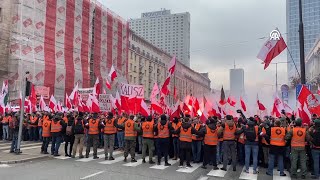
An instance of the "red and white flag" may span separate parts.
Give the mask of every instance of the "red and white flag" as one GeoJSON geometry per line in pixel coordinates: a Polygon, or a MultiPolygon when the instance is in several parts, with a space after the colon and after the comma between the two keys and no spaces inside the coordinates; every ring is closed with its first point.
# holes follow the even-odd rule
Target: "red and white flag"
{"type": "Polygon", "coordinates": [[[283,38],[278,30],[274,30],[278,33],[279,37],[280,35],[279,39],[270,37],[264,44],[259,53],[257,56],[257,58],[262,60],[264,63],[264,69],[266,69],[274,58],[279,55],[282,51],[286,49],[287,46],[283,38]]]}
{"type": "Polygon", "coordinates": [[[141,101],[140,110],[142,115],[145,116],[149,116],[150,114],[149,110],[145,102],[144,101],[144,100],[141,101]]]}
{"type": "Polygon", "coordinates": [[[306,124],[310,125],[311,119],[311,113],[307,107],[307,105],[305,102],[303,105],[299,102],[297,102],[298,110],[298,116],[302,119],[302,123],[306,123],[306,124]]]}
{"type": "Polygon", "coordinates": [[[154,99],[152,99],[151,102],[151,106],[152,110],[153,110],[159,114],[163,114],[163,110],[160,104],[154,99]]]}
{"type": "Polygon", "coordinates": [[[230,106],[235,107],[236,103],[236,101],[234,97],[233,96],[229,96],[227,100],[227,102],[230,106]]]}
{"type": "Polygon", "coordinates": [[[100,109],[99,102],[96,96],[90,96],[89,94],[89,98],[92,102],[91,111],[95,113],[101,112],[100,111],[100,109]]]}
{"type": "Polygon", "coordinates": [[[93,95],[98,96],[100,93],[101,88],[99,80],[99,78],[97,78],[95,83],[94,86],[93,91],[93,95]]]}
{"type": "Polygon", "coordinates": [[[108,76],[110,79],[112,83],[117,76],[116,70],[115,69],[113,65],[112,64],[111,69],[108,76]]]}
{"type": "Polygon", "coordinates": [[[175,105],[172,110],[171,117],[170,115],[171,118],[176,117],[180,117],[181,109],[180,110],[180,105],[179,100],[175,105]]]}
{"type": "Polygon", "coordinates": [[[168,70],[170,75],[174,74],[176,66],[176,57],[174,56],[170,62],[169,67],[168,65],[168,70]]]}
{"type": "Polygon", "coordinates": [[[166,79],[161,89],[161,93],[165,95],[168,95],[170,92],[168,86],[170,83],[170,78],[171,80],[170,74],[166,79]]]}
{"type": "Polygon", "coordinates": [[[107,77],[106,80],[106,86],[110,91],[111,89],[111,84],[108,79],[107,77]]]}
{"type": "Polygon", "coordinates": [[[30,103],[31,101],[32,111],[36,111],[37,99],[35,89],[34,84],[31,84],[31,93],[29,97],[30,103]]]}
{"type": "Polygon", "coordinates": [[[276,116],[276,117],[280,117],[282,110],[283,110],[285,109],[283,104],[281,100],[278,95],[275,95],[273,107],[272,114],[276,116]]]}
{"type": "Polygon", "coordinates": [[[208,113],[206,109],[205,108],[200,117],[200,121],[203,123],[207,123],[206,122],[208,118],[208,113]]]}
{"type": "Polygon", "coordinates": [[[242,110],[245,112],[247,111],[247,107],[242,97],[240,95],[240,102],[242,110]]]}
{"type": "Polygon", "coordinates": [[[78,98],[79,100],[78,93],[79,88],[78,83],[77,83],[70,95],[69,98],[69,99],[73,101],[71,102],[75,105],[79,104],[78,103],[78,98]]]}
{"type": "Polygon", "coordinates": [[[265,106],[261,103],[259,99],[258,94],[257,95],[257,105],[259,110],[261,111],[265,111],[266,110],[265,106]]]}
{"type": "Polygon", "coordinates": [[[283,102],[283,103],[285,110],[287,116],[292,116],[294,111],[292,109],[287,103],[283,102]]]}
{"type": "Polygon", "coordinates": [[[71,100],[70,100],[68,95],[66,93],[65,100],[65,106],[69,109],[73,108],[72,107],[72,105],[71,100]]]}
{"type": "Polygon", "coordinates": [[[156,82],[155,82],[150,96],[150,100],[154,99],[159,93],[159,91],[160,93],[159,88],[156,82]]]}
{"type": "Polygon", "coordinates": [[[306,104],[307,107],[311,113],[316,114],[319,116],[320,114],[320,105],[318,100],[317,99],[305,85],[303,85],[300,92],[298,96],[298,101],[302,104],[306,104]]]}
{"type": "Polygon", "coordinates": [[[81,98],[78,98],[78,103],[77,101],[78,107],[77,105],[78,112],[86,112],[84,110],[83,103],[81,98]]]}
{"type": "Polygon", "coordinates": [[[44,100],[44,98],[41,94],[39,105],[41,111],[44,111],[46,106],[46,104],[44,100]]]}
{"type": "Polygon", "coordinates": [[[62,112],[62,106],[60,101],[58,101],[56,108],[56,109],[58,112],[62,112]]]}
{"type": "Polygon", "coordinates": [[[53,95],[51,95],[49,103],[49,107],[54,113],[56,110],[57,102],[53,95]]]}
{"type": "Polygon", "coordinates": [[[121,100],[118,90],[116,93],[115,101],[115,105],[119,111],[120,109],[121,111],[121,100]]]}

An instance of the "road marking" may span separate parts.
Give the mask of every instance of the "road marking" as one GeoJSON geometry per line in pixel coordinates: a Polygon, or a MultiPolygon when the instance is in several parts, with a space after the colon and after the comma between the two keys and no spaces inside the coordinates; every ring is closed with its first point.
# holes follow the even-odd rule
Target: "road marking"
{"type": "MultiPolygon", "coordinates": [[[[124,164],[123,165],[123,166],[134,167],[135,167],[142,164],[142,159],[138,159],[137,162],[131,162],[124,164]]],[[[148,159],[148,156],[145,158],[148,159]]]]}
{"type": "Polygon", "coordinates": [[[0,168],[7,168],[12,167],[10,165],[6,164],[0,164],[0,168]]]}
{"type": "Polygon", "coordinates": [[[191,163],[191,166],[194,166],[191,168],[186,167],[180,168],[177,170],[175,171],[180,172],[187,173],[191,173],[201,166],[201,164],[200,163],[196,164],[191,163]]]}
{"type": "MultiPolygon", "coordinates": [[[[96,160],[98,159],[93,159],[93,157],[89,157],[91,158],[86,158],[77,160],[75,161],[84,162],[90,162],[91,161],[96,160]]],[[[105,156],[105,154],[103,153],[104,154],[100,154],[98,155],[99,159],[102,158],[106,157],[105,156]]],[[[117,155],[123,153],[119,151],[115,151],[113,154],[113,155],[117,155]]],[[[103,149],[99,152],[103,152],[101,151],[105,152],[104,151],[103,149]]]]}
{"type": "Polygon", "coordinates": [[[208,180],[210,178],[206,176],[201,176],[196,180],[208,180]]]}
{"type": "MultiPolygon", "coordinates": [[[[163,164],[160,165],[155,165],[150,167],[150,168],[155,169],[163,170],[171,166],[166,166],[163,164]]],[[[174,160],[170,159],[169,161],[168,159],[168,163],[170,163],[172,165],[178,162],[178,160],[174,160]]]]}
{"type": "MultiPolygon", "coordinates": [[[[66,156],[68,157],[64,156],[57,156],[59,157],[54,157],[54,158],[62,160],[70,159],[71,157],[66,156]]],[[[103,152],[101,151],[105,151],[102,149],[98,149],[97,152],[98,153],[103,152]]],[[[93,157],[89,157],[91,158],[87,158],[87,160],[90,159],[94,160],[93,159],[93,157]]],[[[91,155],[93,154],[93,151],[92,151],[88,154],[91,155]]],[[[80,161],[83,162],[89,162],[89,161],[80,161]]],[[[80,156],[78,155],[75,157],[77,158],[80,156]]],[[[82,160],[81,159],[80,158],[79,160],[76,161],[82,160]]],[[[82,159],[83,160],[85,159],[82,159]]]]}
{"type": "Polygon", "coordinates": [[[219,177],[224,177],[227,173],[227,172],[231,166],[229,164],[227,167],[227,171],[220,170],[221,169],[220,168],[224,167],[222,165],[218,165],[218,169],[219,168],[218,170],[212,170],[206,175],[210,176],[219,177]]]}
{"type": "MultiPolygon", "coordinates": [[[[21,147],[28,147],[36,145],[40,145],[43,143],[31,143],[29,144],[21,144],[21,147]]],[[[0,147],[0,150],[10,149],[11,148],[11,144],[10,146],[6,146],[0,147]]]]}
{"type": "Polygon", "coordinates": [[[101,164],[107,164],[108,165],[116,163],[121,161],[125,158],[121,156],[118,157],[116,157],[115,160],[107,160],[99,162],[101,164]]]}
{"type": "MultiPolygon", "coordinates": [[[[41,146],[33,146],[29,147],[26,147],[20,148],[21,151],[26,150],[32,149],[41,148],[41,146]]],[[[9,153],[10,151],[10,150],[6,150],[2,152],[9,153]]]]}
{"type": "Polygon", "coordinates": [[[252,180],[257,180],[258,176],[258,174],[253,174],[253,167],[249,167],[249,173],[244,172],[245,168],[245,165],[244,168],[243,168],[241,173],[239,179],[252,180]]]}
{"type": "Polygon", "coordinates": [[[84,180],[82,179],[87,179],[100,174],[104,172],[105,171],[100,171],[98,172],[93,174],[80,178],[80,179],[84,180]]]}
{"type": "Polygon", "coordinates": [[[274,169],[273,172],[273,180],[291,180],[290,173],[286,171],[283,172],[287,175],[283,177],[281,175],[280,177],[280,172],[276,169],[274,169]]]}

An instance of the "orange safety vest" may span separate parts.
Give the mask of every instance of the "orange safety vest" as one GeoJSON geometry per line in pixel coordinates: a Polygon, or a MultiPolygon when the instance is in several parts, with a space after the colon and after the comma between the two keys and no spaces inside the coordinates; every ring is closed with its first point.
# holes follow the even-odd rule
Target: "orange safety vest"
{"type": "Polygon", "coordinates": [[[225,126],[223,134],[223,140],[235,140],[235,136],[236,128],[234,123],[233,126],[229,127],[227,123],[225,123],[225,126]]]}
{"type": "Polygon", "coordinates": [[[180,135],[179,140],[185,142],[192,142],[192,140],[191,127],[187,129],[184,129],[182,126],[180,130],[180,135]]]}
{"type": "MultiPolygon", "coordinates": [[[[192,140],[203,140],[203,137],[197,137],[197,135],[193,134],[192,136],[192,140]]],[[[200,128],[201,126],[202,125],[198,123],[195,125],[195,129],[198,131],[200,128]]]]}
{"type": "Polygon", "coordinates": [[[56,122],[53,121],[51,124],[51,133],[54,133],[61,132],[62,128],[62,125],[60,124],[60,120],[56,122]]]}
{"type": "Polygon", "coordinates": [[[42,130],[43,128],[42,133],[42,137],[50,137],[51,135],[51,124],[52,122],[48,120],[45,120],[42,126],[42,130]]]}
{"type": "Polygon", "coordinates": [[[11,117],[9,116],[5,117],[4,117],[2,121],[3,124],[8,124],[9,123],[9,119],[11,119],[11,117]]]}
{"type": "MultiPolygon", "coordinates": [[[[256,135],[255,141],[258,142],[259,140],[259,136],[258,131],[258,129],[259,131],[258,126],[254,126],[256,135]]],[[[247,126],[246,126],[247,128],[249,127],[247,126]]],[[[247,138],[245,137],[244,137],[245,139],[247,138]]]]}
{"type": "Polygon", "coordinates": [[[306,142],[305,140],[306,136],[306,128],[300,127],[294,127],[292,131],[293,131],[293,134],[291,142],[291,147],[304,147],[306,142]]]}
{"type": "Polygon", "coordinates": [[[113,118],[111,119],[106,119],[105,122],[104,133],[107,134],[115,134],[117,131],[116,126],[115,128],[114,123],[115,119],[113,118]]]}
{"type": "Polygon", "coordinates": [[[88,134],[92,135],[96,135],[99,134],[99,119],[90,119],[89,122],[89,127],[88,134]]]}
{"type": "MultiPolygon", "coordinates": [[[[181,127],[181,122],[177,122],[179,123],[172,123],[172,126],[175,131],[179,128],[181,127]]],[[[177,134],[172,134],[172,137],[179,137],[179,135],[177,134]]]]}
{"type": "Polygon", "coordinates": [[[276,146],[285,146],[285,128],[283,127],[271,127],[271,133],[270,144],[276,146]]]}
{"type": "MultiPolygon", "coordinates": [[[[238,142],[242,144],[245,144],[245,138],[244,133],[241,133],[238,139],[238,142]]],[[[237,128],[237,130],[240,130],[240,128],[237,128]]]]}
{"type": "Polygon", "coordinates": [[[143,135],[141,135],[145,138],[154,138],[153,123],[154,122],[150,122],[146,121],[148,122],[144,122],[142,123],[142,127],[143,135]]]}
{"type": "Polygon", "coordinates": [[[164,126],[159,123],[158,124],[158,138],[169,138],[170,134],[169,136],[168,120],[164,126]]]}
{"type": "Polygon", "coordinates": [[[38,117],[34,116],[30,116],[30,123],[31,121],[30,127],[37,127],[37,125],[33,125],[38,119],[38,117]]]}
{"type": "MultiPolygon", "coordinates": [[[[119,119],[118,122],[119,125],[122,125],[126,119],[127,118],[123,117],[119,119]]],[[[118,128],[118,131],[123,131],[123,129],[118,128]]]]}
{"type": "Polygon", "coordinates": [[[136,137],[137,135],[137,133],[134,129],[135,122],[132,120],[130,119],[126,121],[125,124],[125,137],[136,137]]]}
{"type": "Polygon", "coordinates": [[[65,116],[62,118],[67,125],[68,123],[68,118],[65,116]]]}
{"type": "Polygon", "coordinates": [[[209,145],[217,145],[218,141],[218,136],[217,129],[215,130],[210,129],[207,125],[206,127],[206,133],[204,137],[204,144],[209,145]]]}
{"type": "MultiPolygon", "coordinates": [[[[261,142],[266,145],[270,145],[269,144],[265,139],[265,137],[262,137],[261,142]]],[[[266,131],[264,127],[263,126],[262,131],[265,135],[266,133],[266,131]]]]}

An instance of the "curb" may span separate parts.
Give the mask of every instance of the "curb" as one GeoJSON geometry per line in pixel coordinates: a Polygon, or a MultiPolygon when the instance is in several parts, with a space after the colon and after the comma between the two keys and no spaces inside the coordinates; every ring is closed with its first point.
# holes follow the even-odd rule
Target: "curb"
{"type": "Polygon", "coordinates": [[[33,160],[37,160],[41,159],[50,158],[49,156],[34,156],[36,157],[27,158],[18,160],[6,161],[0,161],[0,164],[14,164],[21,163],[33,160]]]}

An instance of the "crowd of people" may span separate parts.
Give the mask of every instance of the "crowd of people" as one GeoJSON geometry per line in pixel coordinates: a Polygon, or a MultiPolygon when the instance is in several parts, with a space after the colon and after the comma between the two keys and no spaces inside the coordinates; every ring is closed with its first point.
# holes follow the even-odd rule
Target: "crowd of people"
{"type": "MultiPolygon", "coordinates": [[[[93,158],[98,159],[97,148],[104,148],[105,160],[114,160],[113,151],[117,149],[124,152],[124,161],[127,162],[129,154],[132,162],[136,162],[135,153],[142,154],[144,164],[148,155],[148,163],[160,165],[164,161],[165,166],[171,166],[168,160],[169,156],[176,160],[180,159],[179,166],[183,167],[185,162],[187,167],[192,167],[191,162],[202,163],[202,168],[207,169],[208,165],[212,165],[214,170],[218,170],[218,164],[222,164],[221,170],[228,171],[227,165],[232,165],[232,170],[236,171],[237,166],[244,165],[244,171],[249,174],[249,165],[253,165],[253,174],[258,174],[258,166],[267,168],[266,174],[272,176],[274,167],[277,166],[281,176],[286,176],[284,169],[290,171],[290,176],[296,179],[300,168],[301,179],[306,179],[308,171],[311,171],[311,178],[319,179],[320,133],[320,119],[314,114],[310,124],[304,124],[300,118],[288,117],[284,113],[278,118],[267,116],[261,118],[257,116],[247,118],[240,110],[238,118],[228,115],[223,118],[215,116],[209,117],[206,122],[201,122],[199,117],[192,117],[188,114],[183,114],[179,117],[170,117],[166,115],[155,115],[146,117],[139,115],[129,115],[125,113],[120,115],[111,113],[83,113],[79,112],[65,113],[58,113],[40,112],[24,115],[22,137],[23,141],[42,141],[41,153],[60,157],[59,148],[62,142],[65,142],[65,156],[76,158],[77,150],[80,158],[89,158],[91,146],[93,149],[93,158]],[[50,153],[48,149],[48,143],[52,143],[50,153]],[[153,160],[155,152],[157,159],[153,160]],[[86,151],[82,153],[85,145],[86,151]]],[[[18,113],[7,113],[0,119],[3,132],[0,134],[4,140],[12,140],[11,153],[16,152],[20,118],[18,113]]]]}

